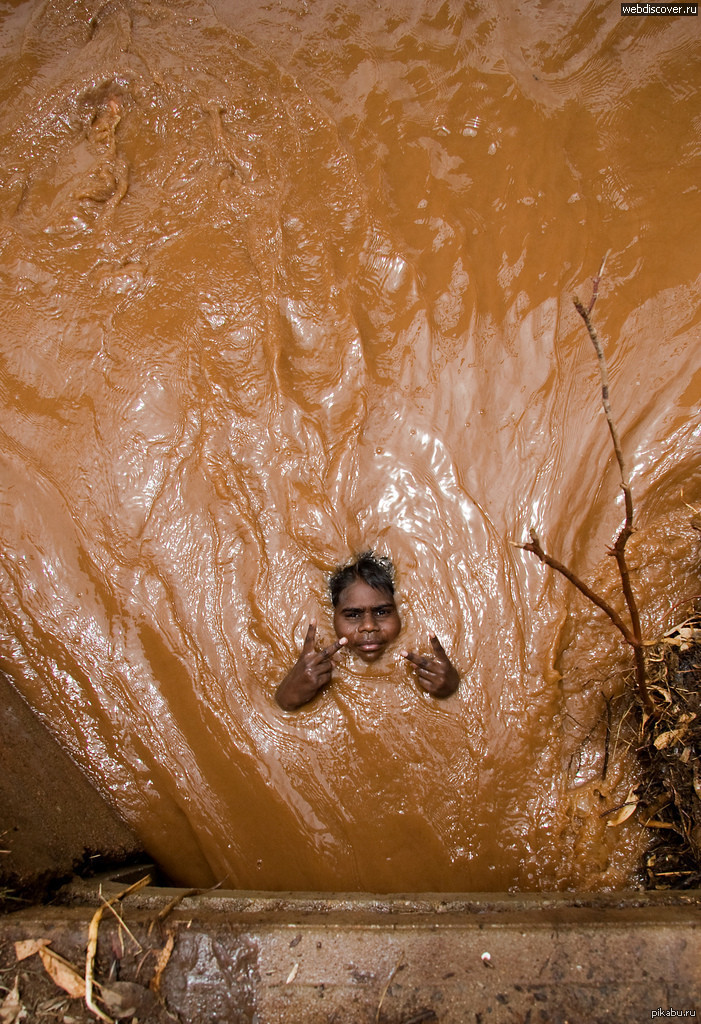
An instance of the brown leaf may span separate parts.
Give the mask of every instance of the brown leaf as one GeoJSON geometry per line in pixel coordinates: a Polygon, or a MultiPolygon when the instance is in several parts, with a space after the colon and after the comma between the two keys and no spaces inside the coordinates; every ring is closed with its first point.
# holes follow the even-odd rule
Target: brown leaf
{"type": "Polygon", "coordinates": [[[154,993],[159,993],[161,977],[170,958],[174,945],[174,933],[170,931],[166,943],[164,947],[159,954],[154,974],[150,982],[150,988],[154,993]]]}
{"type": "Polygon", "coordinates": [[[637,806],[639,798],[635,795],[633,789],[629,793],[625,803],[619,808],[617,812],[610,817],[607,822],[607,827],[613,827],[620,824],[629,818],[634,812],[637,806]]]}
{"type": "Polygon", "coordinates": [[[18,981],[17,976],[13,988],[7,995],[0,1006],[0,1024],[15,1024],[24,1008],[19,996],[18,981]]]}
{"type": "Polygon", "coordinates": [[[649,687],[649,691],[660,695],[664,703],[671,704],[672,700],[671,694],[668,689],[667,689],[660,684],[651,684],[649,687]]]}
{"type": "Polygon", "coordinates": [[[20,961],[38,952],[43,948],[50,945],[51,939],[41,938],[43,939],[31,939],[14,942],[16,959],[20,961]]]}
{"type": "Polygon", "coordinates": [[[607,821],[607,827],[613,827],[619,825],[629,818],[634,812],[637,804],[632,803],[630,804],[624,804],[622,808],[620,808],[618,812],[607,821]]]}
{"type": "Polygon", "coordinates": [[[665,749],[669,746],[677,742],[681,742],[687,730],[683,727],[679,729],[665,731],[661,733],[655,738],[654,743],[655,748],[659,750],[665,749]]]}
{"type": "Polygon", "coordinates": [[[55,983],[73,998],[81,999],[85,998],[85,982],[83,978],[70,964],[57,954],[46,948],[42,948],[39,952],[45,969],[55,983]]]}
{"type": "Polygon", "coordinates": [[[100,997],[109,1013],[116,1019],[146,1015],[156,1002],[156,998],[153,992],[139,984],[125,981],[117,981],[107,985],[100,986],[100,997]]]}

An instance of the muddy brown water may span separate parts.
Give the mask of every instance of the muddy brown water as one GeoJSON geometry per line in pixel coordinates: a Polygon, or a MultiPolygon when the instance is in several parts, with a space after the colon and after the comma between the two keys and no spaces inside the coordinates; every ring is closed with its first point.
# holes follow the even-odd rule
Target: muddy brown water
{"type": "Polygon", "coordinates": [[[634,879],[645,834],[632,820],[612,829],[600,813],[623,801],[637,775],[619,730],[602,780],[604,694],[617,693],[628,656],[611,628],[514,543],[536,526],[546,546],[619,602],[607,550],[623,512],[591,345],[572,305],[610,249],[595,315],[609,358],[614,408],[631,472],[638,524],[630,555],[648,636],[672,623],[698,588],[699,544],[687,506],[700,508],[701,57],[698,18],[622,18],[616,4],[296,0],[5,2],[0,39],[0,245],[1,668],[174,879],[187,884],[263,889],[438,891],[622,887],[634,879]],[[295,657],[311,617],[331,637],[326,578],[330,568],[367,546],[393,556],[404,629],[386,664],[369,669],[341,659],[332,686],[307,709],[286,715],[272,701],[276,685],[295,657]],[[430,631],[437,632],[463,676],[458,695],[440,703],[419,692],[397,651],[427,650],[430,631]]]}

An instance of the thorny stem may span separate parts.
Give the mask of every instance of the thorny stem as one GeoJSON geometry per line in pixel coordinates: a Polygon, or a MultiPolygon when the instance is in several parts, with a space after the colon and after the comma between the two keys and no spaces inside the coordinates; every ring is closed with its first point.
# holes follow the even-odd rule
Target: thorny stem
{"type": "Polygon", "coordinates": [[[591,313],[597,298],[599,285],[607,257],[607,253],[596,276],[592,282],[592,298],[587,308],[575,295],[574,305],[584,322],[596,352],[601,378],[602,402],[618,465],[625,504],[625,521],[610,552],[616,560],[627,607],[630,615],[632,630],[628,628],[615,610],[562,563],[545,553],[534,530],[530,531],[531,543],[523,546],[524,550],[529,550],[546,564],[563,575],[586,597],[607,615],[634,651],[637,688],[646,711],[651,714],[653,705],[647,689],[646,671],[639,611],[632,587],[624,550],[627,541],[634,531],[633,522],[634,514],[632,494],[618,433],[610,408],[608,372],[603,348],[591,318],[591,313]]]}

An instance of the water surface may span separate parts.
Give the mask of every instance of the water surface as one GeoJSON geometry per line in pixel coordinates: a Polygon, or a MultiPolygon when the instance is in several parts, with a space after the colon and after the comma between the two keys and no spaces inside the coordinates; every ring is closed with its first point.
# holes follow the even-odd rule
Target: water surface
{"type": "Polygon", "coordinates": [[[607,546],[623,520],[618,477],[601,408],[595,353],[572,305],[610,251],[595,313],[609,360],[614,409],[631,472],[639,529],[629,548],[647,635],[676,620],[698,588],[699,543],[687,506],[701,507],[699,289],[701,266],[701,107],[697,18],[622,18],[613,4],[369,2],[221,0],[29,1],[1,4],[0,341],[1,432],[0,653],[3,670],[176,880],[250,888],[401,891],[619,887],[631,881],[645,836],[633,822],[609,829],[601,812],[622,802],[637,777],[621,731],[614,734],[603,780],[605,708],[630,660],[614,629],[516,544],[535,526],[547,547],[621,605],[607,546]],[[335,565],[368,546],[395,559],[404,629],[397,646],[425,651],[435,630],[464,679],[457,695],[442,703],[420,693],[397,652],[372,672],[341,658],[333,687],[293,716],[278,709],[272,697],[315,616],[324,639],[332,635],[325,579],[335,565]]]}

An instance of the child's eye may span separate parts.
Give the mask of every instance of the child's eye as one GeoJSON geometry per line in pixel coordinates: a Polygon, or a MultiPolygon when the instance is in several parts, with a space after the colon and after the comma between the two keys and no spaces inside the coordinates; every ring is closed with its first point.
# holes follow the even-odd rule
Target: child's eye
{"type": "Polygon", "coordinates": [[[389,613],[389,609],[378,609],[377,613],[378,617],[383,617],[388,615],[389,613]]]}

